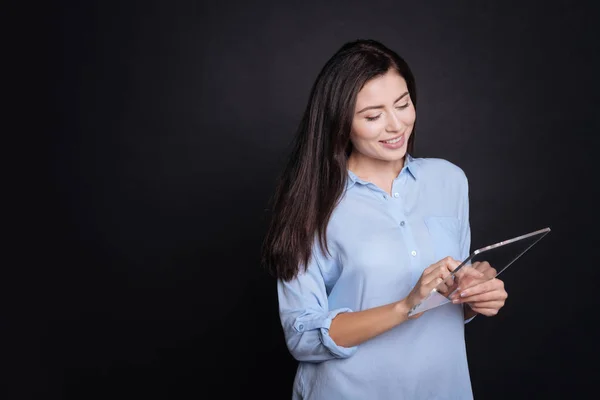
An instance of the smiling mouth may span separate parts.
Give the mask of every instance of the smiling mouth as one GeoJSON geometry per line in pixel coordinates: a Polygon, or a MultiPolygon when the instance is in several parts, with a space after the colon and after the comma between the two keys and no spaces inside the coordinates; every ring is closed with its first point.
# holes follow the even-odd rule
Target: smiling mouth
{"type": "Polygon", "coordinates": [[[395,138],[383,141],[380,141],[380,142],[388,144],[394,144],[400,141],[403,137],[403,135],[401,135],[395,138]]]}

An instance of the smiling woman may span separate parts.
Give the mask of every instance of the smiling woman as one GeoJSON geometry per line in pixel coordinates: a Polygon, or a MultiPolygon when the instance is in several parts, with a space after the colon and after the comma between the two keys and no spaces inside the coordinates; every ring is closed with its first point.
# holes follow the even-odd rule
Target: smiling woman
{"type": "Polygon", "coordinates": [[[355,172],[359,178],[372,182],[387,192],[391,192],[391,184],[402,168],[409,140],[411,136],[416,116],[416,111],[410,97],[405,79],[395,69],[391,69],[383,75],[374,78],[367,82],[357,96],[355,109],[359,110],[354,115],[351,133],[351,142],[354,149],[349,156],[348,163],[349,169],[355,172]],[[388,174],[379,173],[383,164],[388,164],[384,169],[388,174]]]}
{"type": "Polygon", "coordinates": [[[442,159],[416,158],[411,155],[415,135],[416,95],[414,78],[406,62],[397,54],[376,40],[359,40],[343,45],[325,65],[316,80],[287,166],[282,175],[273,199],[273,214],[263,247],[263,262],[277,278],[280,318],[289,351],[299,362],[293,389],[293,399],[377,399],[472,398],[464,337],[464,324],[475,315],[473,308],[494,315],[503,306],[506,295],[502,282],[498,280],[474,301],[466,296],[458,305],[452,303],[409,317],[408,311],[427,296],[469,253],[470,235],[467,177],[459,167],[442,159]],[[455,223],[431,225],[433,219],[455,223]]]}

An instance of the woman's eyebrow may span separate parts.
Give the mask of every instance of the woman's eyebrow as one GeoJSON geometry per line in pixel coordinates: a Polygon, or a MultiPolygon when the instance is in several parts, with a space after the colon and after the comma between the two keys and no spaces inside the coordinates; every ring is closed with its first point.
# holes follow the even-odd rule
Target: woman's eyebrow
{"type": "MultiPolygon", "coordinates": [[[[375,106],[369,106],[362,109],[355,114],[359,114],[365,111],[373,109],[381,109],[385,107],[382,105],[379,105],[375,106]]],[[[404,93],[398,98],[393,102],[396,103],[409,94],[408,91],[404,93]]]]}

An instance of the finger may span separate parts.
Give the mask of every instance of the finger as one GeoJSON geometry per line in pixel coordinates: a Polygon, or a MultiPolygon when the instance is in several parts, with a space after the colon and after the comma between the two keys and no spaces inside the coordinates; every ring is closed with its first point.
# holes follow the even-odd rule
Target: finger
{"type": "Polygon", "coordinates": [[[460,289],[460,296],[464,298],[470,296],[487,292],[495,291],[497,290],[504,291],[504,282],[496,278],[492,278],[481,283],[476,284],[470,287],[464,288],[459,283],[460,289]]]}
{"type": "Polygon", "coordinates": [[[461,274],[455,275],[458,277],[457,282],[458,287],[456,295],[461,291],[479,284],[485,281],[486,279],[481,273],[470,267],[469,267],[461,274]]]}
{"type": "Polygon", "coordinates": [[[441,260],[437,262],[424,269],[423,274],[423,275],[431,273],[434,270],[442,266],[442,260],[441,260]]]}
{"type": "Polygon", "coordinates": [[[461,269],[462,275],[462,277],[468,277],[476,279],[480,279],[484,277],[484,273],[473,267],[469,267],[461,269]]]}
{"type": "Polygon", "coordinates": [[[464,303],[478,302],[497,301],[504,302],[507,297],[506,292],[500,291],[492,291],[484,293],[470,296],[459,297],[453,296],[452,300],[455,304],[464,303]]]}
{"type": "Polygon", "coordinates": [[[451,257],[449,261],[448,259],[448,265],[447,265],[450,271],[453,271],[462,264],[462,262],[452,258],[451,257]]]}
{"type": "Polygon", "coordinates": [[[453,297],[451,301],[456,301],[456,303],[467,303],[483,301],[505,301],[508,296],[506,292],[500,291],[491,291],[493,292],[488,292],[471,296],[457,297],[453,297]]]}
{"type": "Polygon", "coordinates": [[[478,302],[487,301],[492,301],[505,300],[498,293],[494,292],[488,292],[469,296],[460,297],[462,296],[452,296],[452,300],[455,304],[464,303],[478,302]]]}
{"type": "Polygon", "coordinates": [[[443,282],[445,276],[449,273],[445,267],[439,265],[437,269],[431,270],[427,274],[424,272],[420,279],[420,283],[417,284],[416,288],[420,295],[420,296],[425,297],[430,294],[435,287],[443,282]]]}
{"type": "Polygon", "coordinates": [[[488,261],[481,261],[477,263],[477,269],[482,270],[484,270],[493,269],[491,265],[488,261]]]}
{"type": "Polygon", "coordinates": [[[484,308],[472,307],[472,310],[477,313],[480,314],[487,316],[494,316],[498,314],[499,310],[500,309],[492,308],[484,308]]]}
{"type": "Polygon", "coordinates": [[[452,279],[452,275],[449,276],[449,277],[445,279],[443,283],[439,284],[436,288],[437,292],[449,298],[455,293],[458,286],[458,285],[455,279],[452,279]]]}
{"type": "Polygon", "coordinates": [[[479,302],[467,303],[471,308],[488,309],[499,309],[501,308],[506,304],[502,301],[487,301],[485,302],[479,302]]]}
{"type": "Polygon", "coordinates": [[[435,288],[437,292],[445,296],[449,296],[452,285],[453,287],[451,276],[449,276],[446,280],[437,285],[435,288]]]}
{"type": "Polygon", "coordinates": [[[483,274],[489,279],[493,278],[497,275],[497,271],[486,261],[482,261],[484,262],[478,262],[477,267],[476,265],[475,269],[483,274]]]}
{"type": "Polygon", "coordinates": [[[425,297],[429,295],[435,288],[443,282],[443,278],[436,278],[426,283],[421,283],[419,290],[421,295],[421,296],[425,297]]]}
{"type": "Polygon", "coordinates": [[[479,271],[474,267],[469,265],[464,265],[460,270],[455,273],[455,275],[462,279],[465,278],[476,278],[478,279],[483,277],[484,275],[483,273],[479,271]]]}
{"type": "Polygon", "coordinates": [[[456,260],[451,257],[444,257],[446,258],[442,259],[426,268],[423,273],[424,274],[428,274],[430,273],[436,269],[442,267],[444,267],[450,271],[453,271],[459,264],[460,266],[460,262],[456,260]]]}
{"type": "Polygon", "coordinates": [[[423,276],[423,284],[429,285],[430,284],[434,281],[438,279],[445,280],[450,274],[450,272],[447,267],[448,266],[442,265],[435,269],[431,270],[429,273],[423,276]]]}

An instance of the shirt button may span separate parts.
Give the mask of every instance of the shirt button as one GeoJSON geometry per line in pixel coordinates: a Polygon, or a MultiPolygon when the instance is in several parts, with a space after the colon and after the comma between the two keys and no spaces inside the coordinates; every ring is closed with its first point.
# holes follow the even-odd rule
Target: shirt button
{"type": "Polygon", "coordinates": [[[302,324],[301,323],[298,327],[299,330],[302,331],[304,330],[304,325],[302,324]]]}
{"type": "Polygon", "coordinates": [[[400,224],[400,226],[404,226],[405,225],[405,221],[401,221],[400,224]]]}
{"type": "Polygon", "coordinates": [[[394,197],[397,198],[399,197],[399,193],[395,192],[397,193],[394,193],[394,197]]]}
{"type": "Polygon", "coordinates": [[[417,254],[417,253],[414,249],[412,252],[411,250],[411,255],[414,256],[418,255],[417,254]]]}

